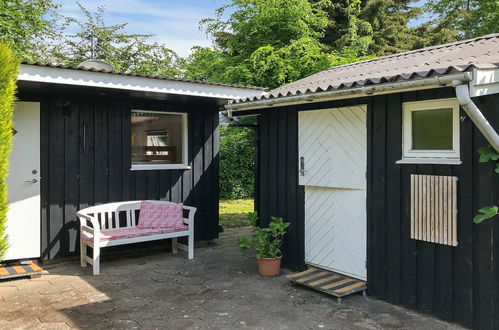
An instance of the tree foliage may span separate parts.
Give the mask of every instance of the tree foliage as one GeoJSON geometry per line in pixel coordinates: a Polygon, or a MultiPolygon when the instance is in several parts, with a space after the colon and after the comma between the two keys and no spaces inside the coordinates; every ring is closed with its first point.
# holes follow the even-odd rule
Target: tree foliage
{"type": "Polygon", "coordinates": [[[79,31],[74,34],[62,34],[65,42],[58,45],[54,50],[53,55],[57,61],[68,65],[75,66],[88,59],[98,59],[107,61],[115,67],[117,71],[141,74],[155,74],[172,77],[176,77],[181,75],[180,67],[183,60],[175,52],[161,44],[148,42],[151,35],[123,33],[126,24],[105,25],[104,16],[105,8],[101,6],[93,13],[80,4],[78,4],[85,17],[83,21],[72,18],[66,18],[65,26],[76,25],[79,31]]]}
{"type": "Polygon", "coordinates": [[[330,5],[330,1],[284,0],[233,0],[230,4],[217,10],[216,17],[212,19],[205,19],[201,23],[215,43],[216,48],[196,48],[187,61],[185,68],[187,77],[197,79],[205,78],[216,81],[274,88],[336,65],[358,60],[358,52],[332,51],[330,47],[320,41],[328,25],[328,18],[325,10],[330,5]],[[232,11],[227,19],[227,11],[232,11]]]}
{"type": "Polygon", "coordinates": [[[14,102],[15,98],[16,82],[19,65],[18,61],[8,45],[0,43],[0,262],[3,258],[8,248],[7,244],[6,229],[8,204],[6,179],[8,174],[8,157],[11,150],[12,142],[12,122],[14,102]]]}
{"type": "Polygon", "coordinates": [[[48,45],[56,33],[56,19],[51,15],[58,6],[54,4],[51,0],[0,0],[0,42],[8,44],[13,50],[19,59],[29,61],[37,61],[43,59],[47,51],[48,45]]]}
{"type": "Polygon", "coordinates": [[[464,38],[469,38],[476,37],[487,34],[499,32],[499,0],[429,0],[426,6],[426,10],[437,17],[436,24],[442,24],[442,22],[456,31],[464,38]]]}
{"type": "Polygon", "coordinates": [[[254,129],[238,127],[221,127],[220,150],[220,198],[225,199],[241,199],[252,198],[254,193],[253,179],[254,177],[254,156],[255,134],[254,129]]]}

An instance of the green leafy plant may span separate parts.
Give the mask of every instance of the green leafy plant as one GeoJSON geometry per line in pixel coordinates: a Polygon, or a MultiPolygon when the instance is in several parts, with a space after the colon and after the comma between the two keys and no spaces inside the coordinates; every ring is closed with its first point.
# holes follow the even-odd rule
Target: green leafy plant
{"type": "MultiPolygon", "coordinates": [[[[492,161],[498,161],[499,159],[499,154],[492,146],[488,145],[488,146],[481,147],[478,152],[480,156],[478,161],[482,163],[492,161]]],[[[489,207],[484,207],[479,210],[479,214],[474,217],[473,222],[478,224],[499,214],[499,210],[498,206],[487,206],[489,207]]],[[[496,165],[495,172],[499,174],[499,162],[496,165]]]]}
{"type": "Polygon", "coordinates": [[[13,107],[15,98],[16,82],[19,67],[19,63],[8,46],[0,43],[0,261],[5,256],[8,246],[6,232],[7,212],[8,208],[6,179],[8,174],[8,157],[11,150],[12,142],[12,127],[13,107]]]}
{"type": "Polygon", "coordinates": [[[482,222],[483,221],[491,218],[499,214],[499,208],[496,206],[492,206],[490,207],[486,207],[482,208],[479,210],[480,214],[476,215],[473,220],[477,224],[482,222]]]}
{"type": "MultiPolygon", "coordinates": [[[[499,154],[492,146],[488,145],[489,146],[482,147],[478,150],[479,156],[480,154],[479,161],[479,162],[483,162],[482,163],[490,161],[495,161],[499,160],[499,154]]],[[[496,167],[495,172],[499,174],[499,161],[496,165],[496,167]]]]}
{"type": "Polygon", "coordinates": [[[251,237],[242,236],[237,238],[237,242],[240,248],[245,251],[254,245],[257,259],[266,258],[278,258],[282,256],[281,246],[283,237],[286,233],[287,229],[290,225],[288,222],[284,222],[282,218],[278,217],[271,217],[271,221],[267,227],[257,227],[258,217],[256,213],[250,213],[247,218],[253,222],[254,226],[251,237]]]}

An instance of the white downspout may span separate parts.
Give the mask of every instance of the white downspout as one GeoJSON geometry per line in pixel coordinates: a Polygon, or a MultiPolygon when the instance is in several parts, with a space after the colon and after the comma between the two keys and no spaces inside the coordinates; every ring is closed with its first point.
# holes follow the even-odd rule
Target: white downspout
{"type": "Polygon", "coordinates": [[[458,80],[454,80],[452,83],[455,88],[458,101],[461,106],[462,107],[490,144],[498,153],[499,151],[499,136],[495,130],[472,100],[470,96],[468,84],[464,84],[463,81],[458,80]]]}

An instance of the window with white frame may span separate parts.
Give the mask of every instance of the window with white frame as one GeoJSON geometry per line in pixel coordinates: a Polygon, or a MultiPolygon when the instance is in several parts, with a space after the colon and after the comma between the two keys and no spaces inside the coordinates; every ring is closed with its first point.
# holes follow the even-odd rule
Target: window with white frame
{"type": "Polygon", "coordinates": [[[400,162],[443,163],[459,163],[460,156],[459,145],[459,105],[456,99],[440,99],[437,100],[410,102],[403,103],[403,158],[400,162]]]}
{"type": "Polygon", "coordinates": [[[187,167],[187,114],[181,113],[150,111],[140,110],[132,110],[131,117],[131,154],[132,169],[156,169],[183,168],[187,167]]]}

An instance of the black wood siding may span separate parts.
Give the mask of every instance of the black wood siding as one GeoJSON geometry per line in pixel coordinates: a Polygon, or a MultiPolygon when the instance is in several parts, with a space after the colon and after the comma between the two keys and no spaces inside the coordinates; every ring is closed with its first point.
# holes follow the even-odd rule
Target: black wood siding
{"type": "MultiPolygon", "coordinates": [[[[373,97],[369,114],[370,121],[368,129],[370,133],[372,157],[369,168],[370,183],[369,187],[368,238],[369,245],[368,254],[369,261],[368,280],[370,294],[393,303],[435,314],[444,319],[483,329],[499,329],[499,221],[493,220],[476,225],[471,222],[480,207],[499,202],[499,182],[493,163],[479,163],[477,150],[488,143],[465,113],[461,111],[462,121],[460,125],[462,166],[441,165],[398,165],[394,162],[401,158],[402,121],[401,116],[401,102],[455,97],[453,89],[437,89],[395,95],[373,97]],[[458,247],[452,247],[409,239],[410,203],[409,197],[410,174],[454,175],[458,177],[458,247]]],[[[499,129],[499,94],[475,99],[477,105],[495,127],[499,129]]]]}
{"type": "Polygon", "coordinates": [[[293,269],[304,269],[304,188],[298,185],[298,156],[297,152],[298,142],[297,127],[298,123],[297,110],[287,111],[269,111],[258,117],[259,133],[258,177],[255,192],[258,201],[257,210],[262,225],[267,225],[272,216],[280,217],[291,223],[283,244],[283,265],[293,269]]]}
{"type": "MultiPolygon", "coordinates": [[[[499,182],[493,163],[479,163],[477,149],[486,144],[485,139],[463,111],[460,129],[462,165],[399,165],[394,163],[401,158],[402,124],[402,102],[451,97],[455,96],[453,89],[445,88],[348,100],[260,110],[259,122],[260,128],[260,185],[258,193],[260,197],[259,212],[264,219],[271,215],[279,215],[291,222],[290,232],[284,244],[284,264],[293,269],[304,269],[304,188],[298,185],[297,111],[336,107],[352,104],[368,104],[368,190],[367,209],[368,282],[369,294],[389,302],[436,315],[444,319],[483,329],[499,329],[499,219],[476,225],[472,223],[472,218],[480,207],[499,202],[499,182]],[[409,222],[410,174],[454,175],[458,177],[458,247],[453,247],[411,240],[409,222]]],[[[499,95],[476,98],[476,103],[494,126],[499,129],[499,95]]]]}
{"type": "Polygon", "coordinates": [[[75,216],[77,210],[92,205],[116,201],[151,199],[181,202],[198,208],[195,219],[195,236],[197,240],[218,238],[218,214],[219,192],[218,184],[219,156],[218,106],[214,104],[191,104],[187,101],[181,104],[172,104],[162,101],[151,101],[139,99],[88,96],[52,95],[33,96],[21,94],[19,99],[29,101],[39,101],[41,105],[41,177],[42,257],[50,259],[75,253],[79,247],[78,229],[79,224],[75,216]],[[130,113],[132,109],[184,112],[189,114],[189,160],[190,170],[161,170],[131,171],[130,113]]]}

